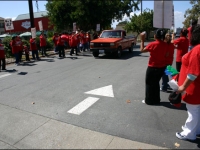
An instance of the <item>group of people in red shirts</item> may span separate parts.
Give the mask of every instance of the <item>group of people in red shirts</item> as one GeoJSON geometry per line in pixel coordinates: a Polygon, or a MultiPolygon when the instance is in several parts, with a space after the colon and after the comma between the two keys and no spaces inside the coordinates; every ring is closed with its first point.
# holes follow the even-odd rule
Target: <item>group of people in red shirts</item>
{"type": "MultiPolygon", "coordinates": [[[[25,45],[23,45],[23,43],[20,37],[18,36],[13,36],[11,41],[10,44],[12,48],[12,52],[15,57],[15,64],[18,65],[21,61],[22,55],[24,50],[24,52],[26,57],[26,61],[30,61],[29,54],[29,49],[32,53],[32,58],[35,60],[40,60],[38,53],[38,49],[37,45],[36,40],[35,38],[30,38],[29,43],[30,41],[30,49],[25,45]]],[[[42,32],[39,38],[40,38],[40,47],[42,52],[42,56],[47,56],[46,51],[46,35],[45,37],[44,32],[42,32]]]]}
{"type": "Polygon", "coordinates": [[[58,34],[59,33],[54,33],[54,35],[52,39],[54,43],[54,51],[59,53],[59,57],[65,57],[65,48],[71,48],[70,55],[74,54],[74,49],[77,56],[79,52],[89,50],[90,42],[91,39],[90,36],[89,32],[80,31],[76,31],[76,32],[69,33],[65,32],[58,34]]]}
{"type": "MultiPolygon", "coordinates": [[[[168,78],[164,72],[167,65],[172,65],[173,61],[174,51],[175,48],[177,50],[176,57],[176,67],[179,72],[178,79],[178,84],[179,86],[177,91],[174,91],[178,94],[182,94],[181,98],[186,104],[188,115],[188,117],[185,123],[182,127],[182,132],[176,132],[176,137],[182,140],[196,140],[197,137],[200,136],[200,99],[199,95],[200,87],[200,25],[197,25],[197,20],[193,20],[192,26],[187,29],[182,29],[181,33],[180,38],[174,40],[174,34],[171,35],[170,33],[166,34],[164,30],[160,29],[156,30],[154,35],[155,41],[150,43],[144,48],[144,43],[145,35],[141,34],[141,47],[140,45],[141,52],[149,52],[150,56],[148,65],[146,73],[145,86],[145,98],[142,102],[148,105],[159,105],[161,100],[160,97],[160,87],[159,82],[162,77],[168,78]]],[[[164,81],[166,85],[168,82],[164,81]]]]}

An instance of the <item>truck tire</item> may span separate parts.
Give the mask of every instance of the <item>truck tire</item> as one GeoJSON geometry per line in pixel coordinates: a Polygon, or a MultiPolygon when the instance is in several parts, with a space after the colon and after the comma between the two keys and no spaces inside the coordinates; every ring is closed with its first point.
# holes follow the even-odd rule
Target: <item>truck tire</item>
{"type": "Polygon", "coordinates": [[[97,52],[93,52],[93,56],[96,57],[100,56],[99,55],[99,53],[97,52]]]}
{"type": "Polygon", "coordinates": [[[117,51],[116,52],[116,57],[119,58],[122,56],[122,51],[121,47],[118,47],[117,51]]]}
{"type": "Polygon", "coordinates": [[[129,52],[133,52],[134,43],[133,45],[132,43],[130,49],[129,47],[129,52]]]}

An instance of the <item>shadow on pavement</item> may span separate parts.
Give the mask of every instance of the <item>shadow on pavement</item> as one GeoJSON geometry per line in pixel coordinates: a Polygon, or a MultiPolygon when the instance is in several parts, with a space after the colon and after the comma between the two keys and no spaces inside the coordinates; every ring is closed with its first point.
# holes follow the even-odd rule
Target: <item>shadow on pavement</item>
{"type": "Polygon", "coordinates": [[[51,62],[55,62],[55,60],[53,59],[41,59],[37,62],[42,61],[51,62]]]}
{"type": "Polygon", "coordinates": [[[33,66],[38,65],[33,63],[35,62],[24,62],[19,65],[21,66],[33,66]]]}
{"type": "Polygon", "coordinates": [[[7,69],[5,72],[14,73],[18,71],[14,69],[10,70],[7,69]]]}
{"type": "Polygon", "coordinates": [[[181,106],[182,107],[178,108],[170,104],[170,102],[160,102],[160,105],[168,108],[173,109],[183,110],[187,111],[186,106],[186,104],[182,103],[181,102],[181,106]]]}
{"type": "Polygon", "coordinates": [[[18,75],[24,75],[28,74],[28,72],[19,72],[18,75]]]}

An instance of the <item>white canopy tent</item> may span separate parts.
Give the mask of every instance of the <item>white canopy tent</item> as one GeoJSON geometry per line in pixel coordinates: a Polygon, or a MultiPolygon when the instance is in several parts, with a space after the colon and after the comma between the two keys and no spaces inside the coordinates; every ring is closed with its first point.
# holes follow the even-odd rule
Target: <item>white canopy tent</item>
{"type": "Polygon", "coordinates": [[[32,36],[31,33],[32,32],[26,32],[19,35],[21,37],[25,37],[26,36],[27,37],[32,36]]]}

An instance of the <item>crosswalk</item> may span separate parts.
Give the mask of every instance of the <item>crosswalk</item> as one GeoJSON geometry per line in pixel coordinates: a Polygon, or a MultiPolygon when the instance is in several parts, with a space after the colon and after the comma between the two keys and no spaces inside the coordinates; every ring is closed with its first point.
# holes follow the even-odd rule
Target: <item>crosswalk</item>
{"type": "Polygon", "coordinates": [[[2,78],[12,75],[9,73],[1,75],[0,74],[0,78],[2,78]]]}

